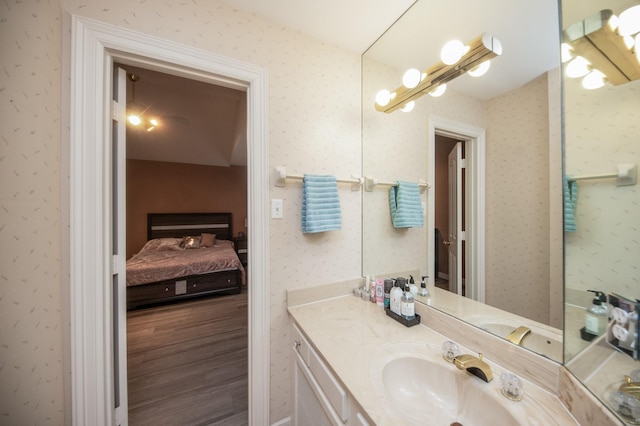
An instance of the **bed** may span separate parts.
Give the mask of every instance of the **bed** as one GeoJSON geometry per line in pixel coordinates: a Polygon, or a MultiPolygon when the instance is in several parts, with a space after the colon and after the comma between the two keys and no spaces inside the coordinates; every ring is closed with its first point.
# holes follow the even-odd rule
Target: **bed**
{"type": "Polygon", "coordinates": [[[147,244],[127,262],[127,309],[131,310],[152,305],[208,295],[233,294],[240,293],[245,281],[245,271],[232,242],[232,213],[149,213],[147,220],[147,244]]]}

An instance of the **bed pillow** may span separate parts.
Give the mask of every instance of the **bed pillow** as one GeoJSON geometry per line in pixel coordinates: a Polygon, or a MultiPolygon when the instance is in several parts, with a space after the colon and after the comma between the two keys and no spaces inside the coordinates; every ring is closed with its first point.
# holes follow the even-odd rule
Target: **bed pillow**
{"type": "Polygon", "coordinates": [[[200,243],[200,247],[214,247],[216,240],[216,234],[204,233],[201,234],[200,243]]]}
{"type": "Polygon", "coordinates": [[[184,236],[180,245],[183,249],[196,249],[200,247],[200,239],[199,237],[189,236],[184,236]]]}

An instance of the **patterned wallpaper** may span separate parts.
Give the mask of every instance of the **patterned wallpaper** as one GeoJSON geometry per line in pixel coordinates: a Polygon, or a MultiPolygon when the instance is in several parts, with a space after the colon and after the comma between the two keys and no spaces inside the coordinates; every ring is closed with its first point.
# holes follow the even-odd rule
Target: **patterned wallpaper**
{"type": "MultiPolygon", "coordinates": [[[[640,189],[638,185],[617,187],[614,179],[578,181],[579,188],[576,215],[577,232],[565,233],[565,252],[566,284],[568,288],[580,290],[603,290],[634,298],[640,298],[640,271],[638,266],[640,255],[640,189]]],[[[581,88],[579,81],[566,79],[564,87],[565,93],[565,165],[567,174],[573,176],[609,173],[615,173],[617,164],[626,163],[640,164],[640,81],[588,91],[581,88]]]]}
{"type": "MultiPolygon", "coordinates": [[[[175,41],[268,68],[270,166],[286,166],[290,173],[328,173],[344,178],[361,171],[360,106],[360,55],[320,42],[255,15],[238,10],[219,1],[155,2],[116,0],[107,3],[94,0],[71,0],[43,2],[8,1],[3,3],[0,23],[3,60],[0,87],[2,101],[1,153],[0,238],[2,242],[0,364],[0,424],[60,424],[64,423],[62,315],[61,240],[61,175],[67,175],[61,167],[62,31],[61,10],[175,41]]],[[[342,230],[318,235],[303,235],[300,229],[301,185],[293,183],[284,188],[271,188],[270,198],[284,198],[285,219],[271,221],[271,422],[278,421],[290,415],[288,320],[285,303],[285,290],[360,276],[361,242],[361,192],[351,192],[350,186],[339,186],[343,218],[342,230]]]]}
{"type": "Polygon", "coordinates": [[[493,306],[548,324],[550,303],[549,212],[549,95],[547,74],[543,74],[520,88],[501,96],[491,99],[488,103],[489,126],[487,130],[486,217],[486,301],[493,306]],[[519,291],[511,291],[516,286],[519,291]]]}
{"type": "Polygon", "coordinates": [[[0,423],[8,425],[58,425],[64,423],[62,325],[60,200],[61,196],[61,168],[60,164],[62,31],[61,10],[58,2],[28,2],[8,0],[2,3],[0,15],[0,49],[2,56],[0,79],[0,283],[0,423]]]}

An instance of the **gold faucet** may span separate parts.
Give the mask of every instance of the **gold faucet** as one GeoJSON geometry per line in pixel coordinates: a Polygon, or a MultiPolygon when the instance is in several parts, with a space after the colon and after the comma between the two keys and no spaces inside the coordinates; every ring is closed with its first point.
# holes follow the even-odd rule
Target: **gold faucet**
{"type": "Polygon", "coordinates": [[[530,329],[524,326],[520,326],[511,332],[506,338],[510,342],[520,346],[523,346],[525,339],[530,335],[531,331],[530,329]]]}
{"type": "Polygon", "coordinates": [[[640,382],[633,382],[631,376],[625,376],[625,383],[619,386],[619,391],[626,394],[636,398],[636,399],[640,400],[640,382]]]}
{"type": "Polygon", "coordinates": [[[453,362],[458,369],[465,370],[478,377],[486,382],[490,382],[493,378],[492,371],[489,365],[484,361],[481,353],[479,353],[477,357],[469,354],[465,354],[457,356],[453,359],[453,362]]]}

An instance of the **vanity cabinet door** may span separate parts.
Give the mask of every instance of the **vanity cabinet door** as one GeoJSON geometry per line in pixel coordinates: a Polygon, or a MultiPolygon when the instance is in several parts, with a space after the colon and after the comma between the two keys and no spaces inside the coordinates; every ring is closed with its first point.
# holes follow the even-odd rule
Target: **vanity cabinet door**
{"type": "Polygon", "coordinates": [[[308,369],[297,355],[293,354],[296,358],[294,373],[294,419],[293,426],[331,426],[342,425],[337,416],[328,403],[328,401],[323,401],[322,394],[318,386],[314,381],[308,369]]]}

